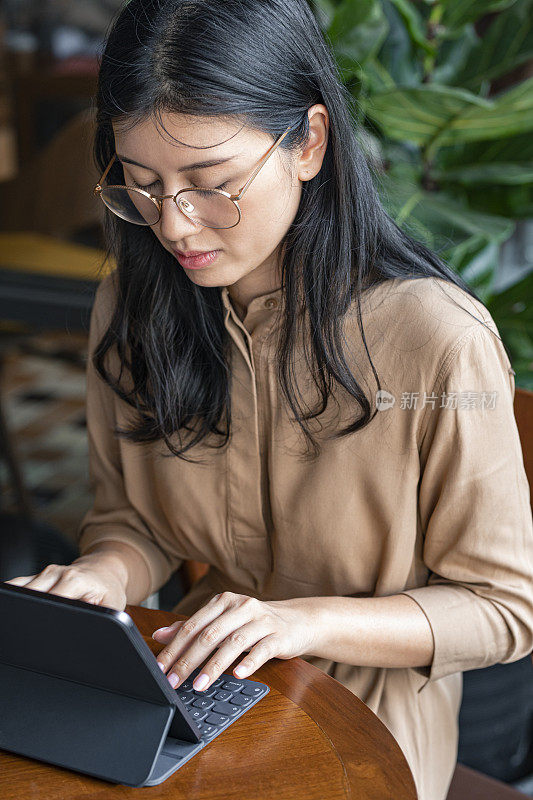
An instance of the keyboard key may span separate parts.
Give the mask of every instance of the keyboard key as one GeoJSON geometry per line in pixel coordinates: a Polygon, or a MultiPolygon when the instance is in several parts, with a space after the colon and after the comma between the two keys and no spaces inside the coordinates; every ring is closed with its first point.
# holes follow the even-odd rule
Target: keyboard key
{"type": "Polygon", "coordinates": [[[196,723],[202,734],[208,734],[213,733],[218,731],[218,728],[212,725],[208,724],[204,721],[200,721],[196,723]]]}
{"type": "Polygon", "coordinates": [[[232,692],[236,692],[242,690],[244,683],[231,680],[229,681],[225,681],[222,685],[222,689],[232,692]]]}
{"type": "MultiPolygon", "coordinates": [[[[193,683],[195,679],[200,673],[202,668],[197,666],[190,674],[186,679],[186,680],[177,688],[181,690],[184,688],[188,690],[192,689],[195,693],[199,691],[193,688],[193,683]]],[[[225,682],[228,676],[222,676],[212,682],[208,689],[205,691],[213,691],[223,683],[225,682]]],[[[202,691],[201,693],[203,696],[206,692],[202,691]]]]}
{"type": "Polygon", "coordinates": [[[229,717],[216,713],[211,712],[208,716],[205,717],[205,722],[212,725],[219,726],[229,721],[229,717]]]}
{"type": "Polygon", "coordinates": [[[233,693],[223,690],[218,690],[214,696],[215,701],[216,700],[224,701],[228,701],[232,698],[233,693]]]}
{"type": "Polygon", "coordinates": [[[194,699],[194,695],[190,692],[180,692],[178,693],[178,697],[182,702],[183,703],[187,704],[189,703],[194,699]]]}
{"type": "Polygon", "coordinates": [[[187,706],[187,710],[192,718],[198,721],[205,719],[207,716],[207,711],[195,708],[191,706],[187,706]]]}
{"type": "Polygon", "coordinates": [[[252,702],[252,698],[248,696],[244,696],[243,694],[239,693],[232,696],[231,704],[242,707],[244,707],[248,705],[252,702]]]}
{"type": "Polygon", "coordinates": [[[254,697],[258,695],[262,692],[262,687],[247,686],[242,689],[241,694],[244,695],[254,697]]]}
{"type": "Polygon", "coordinates": [[[197,698],[193,701],[192,706],[205,710],[209,709],[214,706],[214,701],[207,698],[197,698]]]}
{"type": "Polygon", "coordinates": [[[241,709],[239,706],[223,701],[220,701],[215,703],[213,707],[213,711],[217,713],[232,717],[238,714],[241,709]]]}

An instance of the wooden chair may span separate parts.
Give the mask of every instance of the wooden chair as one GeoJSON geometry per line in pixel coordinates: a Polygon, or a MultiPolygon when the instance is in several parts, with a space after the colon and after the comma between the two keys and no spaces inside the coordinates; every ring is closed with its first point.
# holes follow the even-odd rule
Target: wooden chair
{"type": "MultiPolygon", "coordinates": [[[[29,235],[38,234],[55,237],[59,246],[62,241],[70,242],[79,240],[80,233],[91,232],[90,240],[98,247],[104,247],[102,231],[104,216],[104,205],[93,196],[93,189],[99,178],[98,169],[93,160],[92,144],[96,122],[95,111],[91,108],[86,108],[76,114],[65,123],[45,146],[30,159],[22,162],[17,174],[12,180],[4,182],[0,187],[0,229],[7,233],[22,232],[29,235]]],[[[19,235],[18,246],[20,253],[24,252],[24,243],[19,235]]],[[[48,270],[54,275],[54,266],[52,262],[48,270]]],[[[27,251],[30,256],[32,246],[30,240],[27,251]]]]}
{"type": "MultiPolygon", "coordinates": [[[[526,796],[509,785],[459,763],[456,767],[446,800],[519,800],[526,796]]],[[[515,392],[514,409],[522,447],[525,468],[530,488],[530,495],[533,506],[533,392],[522,388],[517,387],[515,392]]],[[[186,561],[182,567],[182,578],[186,591],[209,570],[209,565],[198,561],[186,561]]]]}
{"type": "Polygon", "coordinates": [[[525,795],[511,786],[461,764],[457,764],[447,796],[447,800],[524,800],[525,795]]]}
{"type": "Polygon", "coordinates": [[[514,403],[514,410],[522,446],[525,469],[530,488],[530,498],[533,507],[533,392],[522,388],[516,388],[514,403]]]}

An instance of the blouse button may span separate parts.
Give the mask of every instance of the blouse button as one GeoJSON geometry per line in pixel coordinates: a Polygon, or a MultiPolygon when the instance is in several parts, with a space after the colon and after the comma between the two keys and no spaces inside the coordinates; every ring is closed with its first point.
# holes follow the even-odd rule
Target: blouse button
{"type": "Polygon", "coordinates": [[[269,298],[265,300],[264,306],[269,309],[274,308],[278,305],[278,300],[275,298],[269,298]]]}

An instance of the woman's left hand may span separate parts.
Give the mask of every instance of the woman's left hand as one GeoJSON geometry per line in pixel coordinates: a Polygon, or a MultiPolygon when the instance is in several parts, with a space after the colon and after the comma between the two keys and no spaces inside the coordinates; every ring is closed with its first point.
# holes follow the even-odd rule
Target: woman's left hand
{"type": "Polygon", "coordinates": [[[206,658],[212,651],[216,650],[211,659],[203,666],[202,674],[196,677],[193,689],[204,691],[244,652],[249,652],[234,670],[235,678],[247,677],[271,658],[289,659],[301,655],[311,653],[319,632],[317,604],[318,598],[298,598],[280,601],[261,601],[255,598],[230,592],[224,592],[213,598],[187,620],[175,622],[171,626],[158,629],[151,635],[155,640],[166,645],[157,656],[157,660],[174,688],[181,684],[206,658]],[[201,682],[202,675],[207,675],[201,682]]]}

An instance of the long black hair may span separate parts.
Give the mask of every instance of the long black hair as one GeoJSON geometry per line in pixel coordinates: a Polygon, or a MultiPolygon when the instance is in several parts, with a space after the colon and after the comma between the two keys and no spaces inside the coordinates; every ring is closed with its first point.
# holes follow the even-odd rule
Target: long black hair
{"type": "MultiPolygon", "coordinates": [[[[294,417],[317,455],[319,448],[305,421],[325,411],[333,380],[353,396],[361,412],[351,425],[335,432],[335,437],[351,434],[369,423],[376,412],[348,367],[342,347],[341,325],[348,308],[355,303],[359,328],[378,389],[380,385],[364,336],[360,301],[362,291],[391,278],[441,277],[480,300],[472,289],[437,254],[402,230],[382,208],[358,135],[355,102],[342,83],[334,57],[307,0],[131,0],[118,12],[107,34],[100,65],[96,104],[95,161],[102,172],[115,150],[112,122],[127,127],[150,117],[163,128],[162,112],[231,118],[277,138],[290,124],[294,126],[279,147],[284,158],[308,139],[308,109],[315,103],[325,104],[329,115],[329,137],[321,169],[313,179],[304,182],[297,214],[281,244],[283,310],[277,359],[278,381],[294,417]],[[310,371],[321,398],[320,407],[305,414],[295,394],[293,360],[297,321],[303,310],[308,317],[310,336],[310,371]]],[[[163,439],[172,455],[191,460],[184,453],[207,436],[213,446],[223,447],[230,437],[231,419],[229,336],[223,321],[223,305],[219,287],[202,287],[192,283],[148,227],[129,224],[106,210],[105,227],[107,253],[116,259],[117,298],[112,319],[94,353],[93,364],[103,379],[138,413],[135,424],[125,429],[116,428],[115,434],[139,443],[163,439]],[[133,382],[127,392],[104,366],[104,356],[113,345],[133,382]],[[179,446],[169,440],[177,434],[179,446]]],[[[115,161],[108,177],[110,183],[125,183],[121,164],[115,161]]]]}

